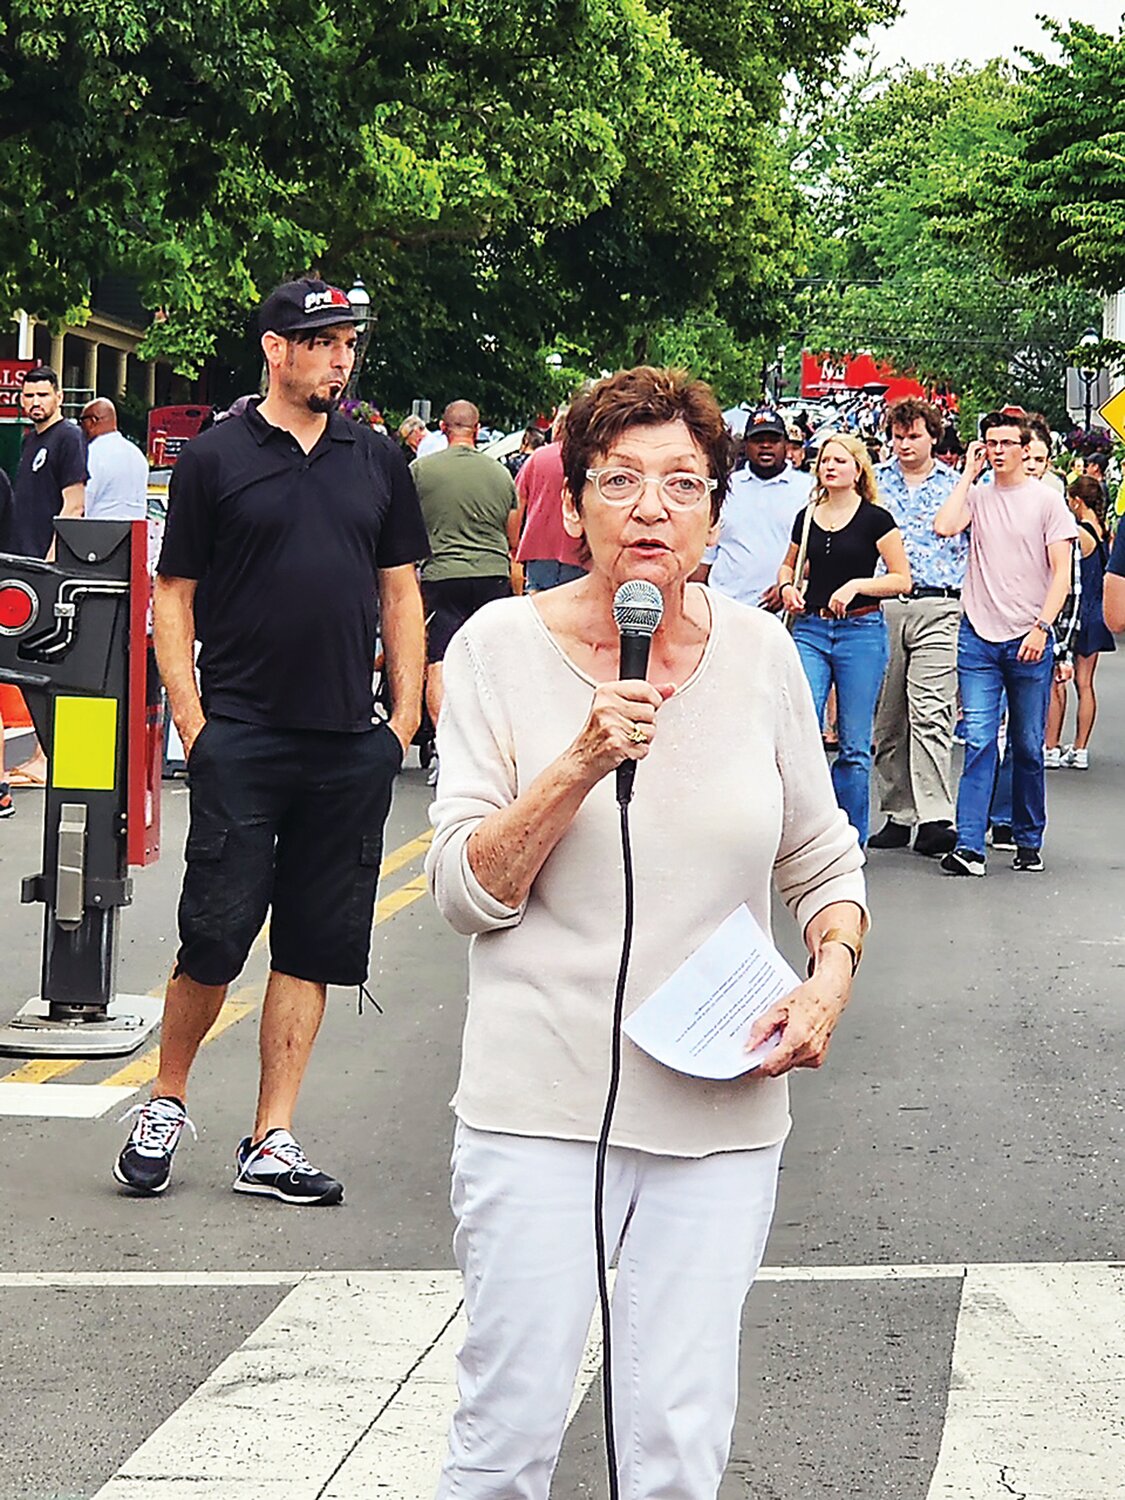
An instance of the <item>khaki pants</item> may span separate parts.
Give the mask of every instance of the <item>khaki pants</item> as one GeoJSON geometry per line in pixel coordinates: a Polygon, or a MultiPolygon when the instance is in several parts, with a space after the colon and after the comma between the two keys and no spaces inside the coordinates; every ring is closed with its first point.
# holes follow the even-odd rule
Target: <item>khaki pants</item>
{"type": "Polygon", "coordinates": [[[951,763],[957,699],[957,648],[961,609],[959,600],[936,597],[905,601],[887,600],[884,609],[891,651],[874,727],[877,746],[874,763],[878,794],[883,813],[897,824],[954,820],[951,763]]]}

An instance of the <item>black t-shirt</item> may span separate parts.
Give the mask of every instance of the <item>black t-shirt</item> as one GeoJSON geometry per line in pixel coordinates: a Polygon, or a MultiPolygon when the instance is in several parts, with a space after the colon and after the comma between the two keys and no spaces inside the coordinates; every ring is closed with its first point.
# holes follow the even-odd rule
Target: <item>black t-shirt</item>
{"type": "MultiPolygon", "coordinates": [[[[817,524],[815,511],[810,529],[807,553],[808,577],[805,589],[806,611],[811,613],[826,608],[831,595],[846,582],[856,578],[869,578],[875,575],[880,559],[877,543],[897,526],[893,516],[881,506],[863,501],[847,525],[834,532],[825,531],[817,524]]],[[[848,607],[848,612],[883,602],[872,596],[857,594],[848,607]]],[[[791,539],[799,547],[805,520],[805,507],[796,515],[791,539]]]]}
{"type": "Polygon", "coordinates": [[[40,434],[31,428],[24,441],[14,489],[14,509],[10,550],[15,554],[43,559],[47,555],[54,537],[52,521],[63,508],[62,490],[87,480],[86,445],[80,429],[68,421],[60,419],[40,434]]]}
{"type": "Polygon", "coordinates": [[[195,618],[202,646],[199,663],[204,711],[276,728],[362,732],[372,728],[372,680],[378,607],[378,570],[418,562],[429,554],[427,535],[405,460],[392,441],[333,412],[317,445],[307,456],[291,434],[264,421],[253,402],[242,417],[229,418],[187,444],[177,461],[170,484],[168,520],[158,568],[161,575],[200,580],[206,597],[195,618]]]}

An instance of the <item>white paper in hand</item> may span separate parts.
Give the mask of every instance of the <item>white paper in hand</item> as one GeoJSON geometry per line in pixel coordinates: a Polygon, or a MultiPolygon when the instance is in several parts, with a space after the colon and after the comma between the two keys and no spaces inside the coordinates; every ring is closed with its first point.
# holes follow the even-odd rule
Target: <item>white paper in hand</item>
{"type": "Polygon", "coordinates": [[[624,1021],[623,1031],[651,1057],[678,1071],[702,1078],[729,1079],[754,1069],[778,1043],[776,1035],[749,1054],[744,1049],[752,1023],[778,1000],[802,983],[745,905],[740,907],[645,1001],[624,1021]]]}

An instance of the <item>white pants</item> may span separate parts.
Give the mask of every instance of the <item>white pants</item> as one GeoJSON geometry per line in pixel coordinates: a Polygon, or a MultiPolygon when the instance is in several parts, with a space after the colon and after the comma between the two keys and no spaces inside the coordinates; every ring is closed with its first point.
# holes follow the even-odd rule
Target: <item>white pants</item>
{"type": "MultiPolygon", "coordinates": [[[[763,1255],[774,1207],[781,1146],[690,1159],[612,1148],[607,1163],[604,1223],[607,1248],[619,1250],[612,1306],[615,1429],[622,1500],[714,1500],[729,1454],[737,1398],[741,1309],[763,1255]]],[[[481,1132],[458,1123],[453,1154],[454,1250],[464,1278],[468,1333],[458,1357],[459,1404],[450,1429],[450,1450],[438,1490],[438,1500],[546,1500],[597,1295],[592,1213],[595,1146],[591,1144],[481,1132]]]]}

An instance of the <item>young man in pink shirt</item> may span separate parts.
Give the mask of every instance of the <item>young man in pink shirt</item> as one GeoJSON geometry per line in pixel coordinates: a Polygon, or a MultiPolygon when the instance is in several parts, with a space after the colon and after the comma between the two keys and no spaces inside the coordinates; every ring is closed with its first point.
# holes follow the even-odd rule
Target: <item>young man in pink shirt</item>
{"type": "Polygon", "coordinates": [[[983,441],[970,444],[962,477],[933,520],[936,534],[951,538],[971,527],[958,650],[958,675],[966,732],[965,763],[957,800],[958,847],[942,859],[942,869],[953,876],[985,874],[985,837],[998,760],[997,738],[1003,692],[1008,694],[1008,739],[1012,749],[1014,870],[1042,871],[1041,845],[1046,822],[1043,742],[1055,657],[1054,626],[1070,591],[1076,525],[1062,497],[1042,481],[1028,476],[1024,467],[1030,432],[1021,417],[993,412],[982,420],[983,441]],[[993,484],[978,484],[987,457],[993,469],[993,484]]]}

